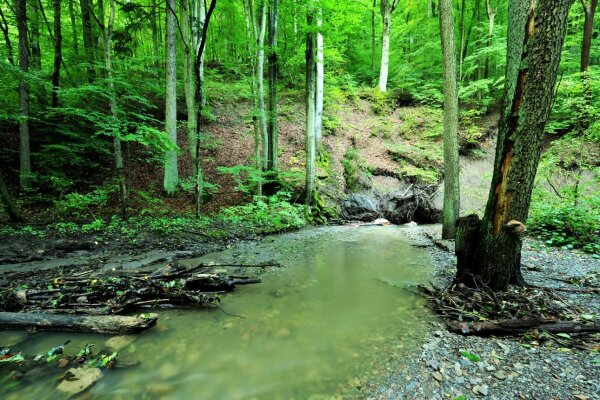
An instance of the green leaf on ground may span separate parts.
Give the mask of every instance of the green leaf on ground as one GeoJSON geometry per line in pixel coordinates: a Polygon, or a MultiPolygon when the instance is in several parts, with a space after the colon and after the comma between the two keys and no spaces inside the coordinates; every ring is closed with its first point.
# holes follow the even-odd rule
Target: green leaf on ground
{"type": "Polygon", "coordinates": [[[481,361],[481,357],[478,356],[478,355],[471,353],[467,351],[461,350],[460,353],[462,356],[473,362],[477,362],[481,361]]]}

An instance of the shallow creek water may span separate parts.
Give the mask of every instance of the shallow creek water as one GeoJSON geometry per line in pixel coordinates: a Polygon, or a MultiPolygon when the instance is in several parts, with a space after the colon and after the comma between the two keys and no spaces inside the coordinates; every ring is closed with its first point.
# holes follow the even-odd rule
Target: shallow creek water
{"type": "MultiPolygon", "coordinates": [[[[262,284],[238,287],[233,294],[224,296],[221,306],[227,312],[244,318],[231,316],[218,310],[159,310],[160,317],[157,328],[140,335],[119,353],[120,360],[141,362],[137,367],[111,370],[81,398],[92,399],[155,399],[313,399],[360,396],[359,388],[367,378],[392,365],[398,367],[420,347],[419,339],[431,318],[414,292],[416,284],[426,282],[430,266],[424,250],[412,246],[400,227],[329,227],[270,237],[205,256],[200,259],[219,262],[236,260],[243,264],[271,259],[279,260],[284,267],[264,273],[262,284]]],[[[64,333],[45,333],[28,340],[18,349],[30,354],[37,354],[70,339],[65,353],[74,354],[86,343],[95,343],[98,351],[111,336],[64,333]]],[[[0,396],[4,399],[66,398],[53,388],[58,373],[46,379],[29,382],[18,390],[0,396]]],[[[4,342],[10,333],[0,332],[0,343],[4,342]]]]}

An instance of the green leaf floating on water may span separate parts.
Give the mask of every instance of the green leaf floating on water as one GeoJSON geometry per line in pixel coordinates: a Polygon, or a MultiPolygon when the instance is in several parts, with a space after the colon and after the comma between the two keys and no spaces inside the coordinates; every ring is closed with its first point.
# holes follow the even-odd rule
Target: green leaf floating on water
{"type": "Polygon", "coordinates": [[[478,355],[471,353],[467,351],[461,350],[460,353],[462,356],[473,362],[477,362],[481,361],[481,357],[478,356],[478,355]]]}

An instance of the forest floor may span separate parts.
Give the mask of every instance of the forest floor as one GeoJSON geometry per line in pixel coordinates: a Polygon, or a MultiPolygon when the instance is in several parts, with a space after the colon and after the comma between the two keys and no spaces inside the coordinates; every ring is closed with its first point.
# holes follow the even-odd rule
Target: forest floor
{"type": "MultiPolygon", "coordinates": [[[[523,399],[558,400],[568,399],[585,400],[600,399],[600,348],[597,343],[587,350],[578,349],[570,346],[525,335],[513,338],[490,338],[457,335],[448,332],[442,323],[435,322],[423,340],[421,351],[408,362],[404,359],[400,367],[383,364],[381,370],[371,375],[377,377],[365,385],[362,397],[370,399],[464,399],[485,398],[501,400],[523,399]],[[479,357],[480,361],[473,361],[460,355],[462,350],[479,357]]],[[[552,288],[580,288],[577,283],[585,279],[597,278],[600,270],[600,260],[584,253],[545,247],[536,240],[525,239],[523,253],[523,273],[527,284],[552,288]]],[[[407,231],[418,246],[426,246],[434,268],[432,279],[434,285],[444,287],[450,283],[454,274],[456,261],[453,252],[453,241],[440,241],[441,225],[418,226],[407,231]]],[[[560,291],[564,304],[596,316],[600,315],[600,294],[560,291]]]]}

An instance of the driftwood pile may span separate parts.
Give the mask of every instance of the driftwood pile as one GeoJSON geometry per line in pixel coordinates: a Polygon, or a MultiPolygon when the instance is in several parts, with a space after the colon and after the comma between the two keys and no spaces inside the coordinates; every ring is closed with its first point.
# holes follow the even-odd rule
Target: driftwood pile
{"type": "MultiPolygon", "coordinates": [[[[0,329],[30,327],[51,330],[75,330],[110,333],[124,333],[138,331],[152,326],[157,320],[155,315],[135,320],[113,315],[143,309],[175,305],[208,307],[218,306],[219,294],[233,290],[236,285],[259,283],[260,279],[231,275],[215,267],[243,267],[235,265],[212,265],[200,264],[187,268],[174,262],[154,271],[140,271],[99,273],[93,270],[78,272],[68,270],[58,273],[54,270],[0,277],[0,329]]],[[[275,263],[254,265],[242,265],[246,267],[262,267],[275,265],[275,263]]]]}
{"type": "Polygon", "coordinates": [[[497,293],[484,289],[474,289],[461,285],[454,285],[444,290],[433,287],[420,286],[421,293],[428,301],[429,307],[446,320],[448,329],[456,334],[487,336],[516,336],[531,332],[544,332],[551,335],[560,334],[563,339],[568,338],[573,340],[572,344],[576,346],[575,339],[584,339],[588,341],[599,341],[600,321],[597,316],[588,314],[577,306],[571,305],[557,293],[549,289],[532,287],[512,288],[507,292],[497,293]]]}

